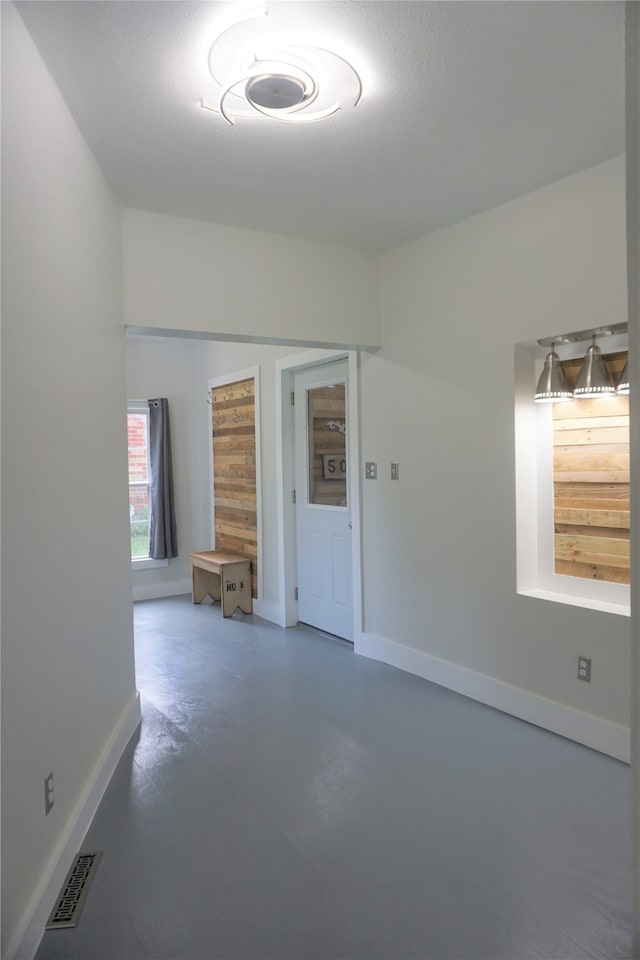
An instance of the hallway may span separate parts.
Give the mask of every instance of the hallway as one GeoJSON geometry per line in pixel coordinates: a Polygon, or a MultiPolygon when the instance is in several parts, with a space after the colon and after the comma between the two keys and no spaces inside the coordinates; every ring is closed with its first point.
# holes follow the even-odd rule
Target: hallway
{"type": "Polygon", "coordinates": [[[38,960],[137,960],[144,957],[172,960],[335,958],[617,958],[630,957],[631,898],[630,773],[626,765],[395,669],[354,655],[351,647],[300,628],[285,630],[250,616],[223,620],[218,606],[196,606],[185,596],[135,604],[137,681],[144,709],[140,739],[126,750],[82,848],[105,851],[77,929],[45,933],[38,960]]]}

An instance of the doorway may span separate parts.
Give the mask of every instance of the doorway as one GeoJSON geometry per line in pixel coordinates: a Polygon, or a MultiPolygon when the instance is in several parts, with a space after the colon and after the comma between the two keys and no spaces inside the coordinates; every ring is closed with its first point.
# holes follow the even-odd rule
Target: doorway
{"type": "Polygon", "coordinates": [[[298,605],[299,621],[349,641],[353,641],[352,577],[351,560],[352,521],[348,484],[350,467],[347,446],[347,422],[348,366],[345,359],[297,371],[294,377],[295,486],[298,605]]]}
{"type": "Polygon", "coordinates": [[[277,426],[279,509],[278,525],[282,622],[286,626],[293,626],[301,621],[355,643],[359,640],[362,628],[358,412],[357,406],[358,354],[354,351],[316,350],[299,353],[277,361],[276,381],[281,413],[277,426]],[[310,445],[309,417],[317,422],[315,442],[310,445]]]}

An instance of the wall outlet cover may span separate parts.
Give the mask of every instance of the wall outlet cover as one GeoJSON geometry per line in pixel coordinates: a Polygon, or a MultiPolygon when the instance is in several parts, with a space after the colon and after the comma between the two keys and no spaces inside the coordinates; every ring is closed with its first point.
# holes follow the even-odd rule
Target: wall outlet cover
{"type": "Polygon", "coordinates": [[[579,656],[578,659],[578,665],[577,678],[585,682],[591,682],[591,658],[579,656]]]}
{"type": "Polygon", "coordinates": [[[51,772],[44,780],[45,810],[45,815],[48,815],[54,804],[54,786],[53,773],[51,772]]]}

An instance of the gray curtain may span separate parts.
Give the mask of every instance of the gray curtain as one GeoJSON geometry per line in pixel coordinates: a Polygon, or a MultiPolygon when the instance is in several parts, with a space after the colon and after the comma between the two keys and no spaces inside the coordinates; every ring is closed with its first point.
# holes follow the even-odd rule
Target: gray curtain
{"type": "Polygon", "coordinates": [[[150,541],[149,556],[153,559],[176,558],[178,554],[175,513],[170,428],[168,402],[166,398],[149,400],[150,430],[151,502],[150,541]]]}

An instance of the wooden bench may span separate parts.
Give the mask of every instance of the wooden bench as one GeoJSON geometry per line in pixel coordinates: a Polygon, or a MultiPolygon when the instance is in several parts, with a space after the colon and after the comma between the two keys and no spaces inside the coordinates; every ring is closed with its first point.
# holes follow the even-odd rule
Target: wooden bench
{"type": "Polygon", "coordinates": [[[251,561],[236,554],[214,550],[191,553],[192,575],[192,595],[194,604],[199,604],[208,594],[214,601],[220,600],[224,617],[230,617],[238,606],[245,613],[252,613],[251,561]]]}

